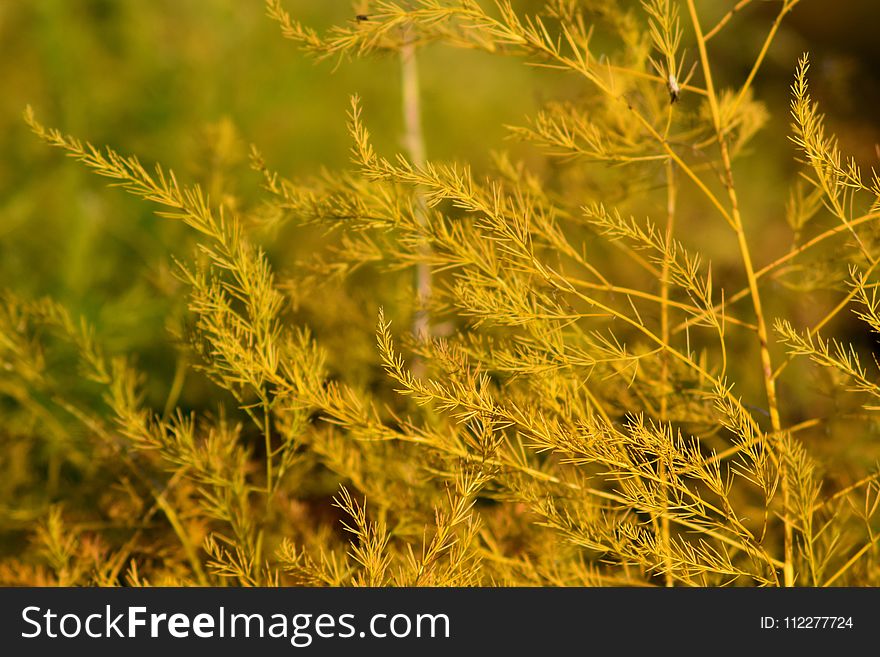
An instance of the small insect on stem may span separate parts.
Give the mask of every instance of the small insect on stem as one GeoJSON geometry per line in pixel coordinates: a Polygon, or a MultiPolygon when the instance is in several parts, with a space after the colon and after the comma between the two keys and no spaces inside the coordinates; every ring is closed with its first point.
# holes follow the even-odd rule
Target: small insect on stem
{"type": "Polygon", "coordinates": [[[678,101],[681,92],[681,88],[674,74],[670,73],[667,80],[667,87],[669,92],[670,98],[670,103],[673,104],[678,101]]]}
{"type": "Polygon", "coordinates": [[[365,22],[369,20],[369,16],[365,14],[359,14],[355,17],[358,22],[365,22]]]}

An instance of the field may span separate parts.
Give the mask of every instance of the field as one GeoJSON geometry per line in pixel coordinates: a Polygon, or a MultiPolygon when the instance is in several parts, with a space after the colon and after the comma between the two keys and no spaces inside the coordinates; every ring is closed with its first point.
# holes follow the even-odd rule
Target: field
{"type": "Polygon", "coordinates": [[[381,0],[343,1],[8,0],[0,4],[0,128],[5,137],[0,163],[0,586],[877,586],[880,582],[878,553],[880,258],[880,83],[874,2],[823,3],[818,0],[381,0]]]}

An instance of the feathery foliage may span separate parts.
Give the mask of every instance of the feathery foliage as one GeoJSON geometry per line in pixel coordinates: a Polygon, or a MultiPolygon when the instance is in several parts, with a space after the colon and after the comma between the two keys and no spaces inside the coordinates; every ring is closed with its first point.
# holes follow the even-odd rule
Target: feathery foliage
{"type": "Polygon", "coordinates": [[[344,171],[293,179],[276,172],[255,147],[250,160],[266,194],[254,208],[183,182],[172,172],[44,127],[29,108],[25,120],[39,138],[193,232],[197,248],[174,263],[187,317],[173,342],[218,390],[215,412],[147,405],[144,378],[133,360],[98,343],[91,329],[52,300],[31,301],[6,292],[0,310],[0,398],[10,421],[36,435],[49,455],[49,500],[36,515],[3,508],[4,519],[38,523],[32,556],[12,555],[0,564],[0,581],[21,584],[468,586],[476,585],[809,586],[878,584],[878,479],[873,463],[853,463],[837,474],[811,453],[815,442],[834,443],[834,430],[875,437],[880,384],[862,347],[820,334],[836,316],[852,311],[868,332],[880,332],[875,227],[880,215],[880,178],[841,153],[809,91],[807,56],[799,62],[792,87],[791,138],[803,171],[777,202],[795,239],[769,264],[756,263],[751,246],[763,237],[740,196],[750,177],[736,163],[760,147],[761,129],[773,112],[755,97],[754,84],[782,19],[800,2],[784,0],[747,77],[730,89],[717,87],[708,42],[733,19],[707,26],[694,0],[646,0],[634,9],[617,2],[547,0],[526,11],[508,0],[375,0],[347,23],[322,33],[290,16],[282,0],[267,0],[267,14],[294,45],[317,60],[395,54],[401,57],[406,152],[385,154],[370,137],[370,116],[382,110],[353,97],[348,115],[352,165],[344,171]],[[553,99],[509,133],[531,159],[496,152],[492,171],[427,158],[418,113],[417,53],[427,46],[465,48],[535,66],[541,76],[568,76],[578,95],[553,99]],[[804,357],[830,378],[839,407],[856,406],[846,417],[803,417],[788,408],[790,363],[804,357]],[[792,268],[835,249],[808,285],[840,296],[817,326],[802,326],[789,311],[803,303],[792,268]],[[264,245],[273,235],[313,227],[324,230],[323,247],[289,271],[277,271],[264,245]],[[740,263],[735,271],[712,268],[699,232],[711,224],[740,263]],[[81,478],[71,494],[57,496],[61,469],[81,478]],[[88,383],[88,395],[64,385],[74,368],[88,383]]]}

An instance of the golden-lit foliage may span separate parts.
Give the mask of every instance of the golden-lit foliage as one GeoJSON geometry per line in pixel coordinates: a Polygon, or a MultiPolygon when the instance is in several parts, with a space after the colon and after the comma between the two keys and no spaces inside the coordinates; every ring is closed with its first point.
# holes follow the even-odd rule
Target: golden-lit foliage
{"type": "MultiPolygon", "coordinates": [[[[838,474],[812,453],[817,436],[845,430],[864,444],[876,438],[880,384],[864,346],[820,334],[837,315],[853,311],[866,334],[880,332],[876,271],[880,181],[842,153],[809,93],[807,56],[799,63],[792,86],[791,133],[803,170],[779,196],[779,220],[795,234],[768,265],[755,262],[752,245],[763,237],[741,196],[752,180],[738,159],[761,148],[761,130],[771,115],[786,111],[757,100],[754,85],[780,23],[799,1],[784,0],[747,77],[732,89],[715,87],[710,39],[733,26],[731,14],[707,26],[694,0],[646,0],[640,4],[548,0],[527,11],[506,0],[367,1],[349,23],[321,33],[290,16],[282,0],[267,0],[267,13],[297,47],[320,60],[399,52],[433,43],[514,58],[549,78],[568,74],[579,95],[547,100],[537,114],[508,129],[512,140],[531,149],[529,161],[494,152],[492,170],[421,158],[417,123],[410,123],[408,153],[383,153],[368,131],[374,108],[353,95],[348,117],[352,167],[307,177],[284,177],[253,147],[250,161],[265,190],[260,204],[248,204],[219,182],[214,190],[183,182],[174,173],[44,127],[29,108],[24,117],[35,135],[193,232],[195,249],[174,263],[176,282],[167,289],[187,306],[168,344],[216,387],[212,410],[198,412],[179,406],[181,378],[161,383],[170,390],[164,409],[146,403],[146,378],[128,354],[116,354],[58,303],[4,292],[0,316],[0,391],[4,418],[19,434],[1,447],[10,473],[27,440],[39,441],[49,455],[47,481],[0,484],[8,500],[14,488],[49,487],[54,505],[29,507],[27,498],[8,517],[36,525],[27,548],[0,561],[0,583],[16,584],[469,586],[473,585],[806,586],[878,584],[878,475],[872,464],[854,461],[838,474]],[[837,415],[804,414],[809,405],[787,389],[793,359],[811,360],[829,378],[837,415]],[[279,236],[318,228],[325,238],[290,271],[277,270],[266,245],[279,236]],[[812,302],[809,290],[830,291],[838,296],[817,325],[802,325],[793,309],[812,302]],[[696,235],[713,225],[737,267],[714,268],[696,235]],[[791,281],[795,265],[812,268],[811,277],[791,281]],[[596,38],[616,48],[598,53],[596,38]],[[68,385],[74,370],[86,385],[68,385]]],[[[403,55],[404,114],[413,109],[406,69],[412,53],[403,55]]]]}

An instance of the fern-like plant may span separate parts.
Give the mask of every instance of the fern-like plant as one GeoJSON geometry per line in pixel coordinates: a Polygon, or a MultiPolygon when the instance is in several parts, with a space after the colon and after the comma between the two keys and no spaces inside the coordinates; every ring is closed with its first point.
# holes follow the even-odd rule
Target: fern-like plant
{"type": "Polygon", "coordinates": [[[177,342],[223,395],[214,414],[151,408],[144,402],[143,379],[132,360],[100,346],[90,330],[50,300],[28,301],[7,293],[0,314],[1,391],[84,476],[81,487],[45,514],[35,537],[41,558],[10,557],[0,571],[3,582],[62,584],[170,584],[430,586],[508,585],[759,586],[876,585],[880,580],[877,544],[878,473],[863,464],[847,463],[845,472],[830,471],[810,454],[844,430],[873,441],[880,386],[857,347],[819,333],[851,309],[866,331],[880,331],[875,232],[880,213],[880,178],[841,153],[809,93],[807,56],[798,63],[792,87],[791,138],[803,169],[790,194],[776,199],[795,241],[760,249],[777,254],[765,264],[753,248],[765,235],[741,191],[752,182],[740,159],[761,144],[769,109],[754,97],[754,86],[781,22],[800,0],[783,0],[746,77],[729,90],[716,85],[710,41],[752,3],[742,1],[716,24],[708,25],[694,0],[645,0],[636,8],[608,1],[544,0],[533,13],[504,0],[377,0],[359,3],[347,24],[321,34],[289,15],[282,0],[267,0],[267,13],[298,48],[320,60],[392,54],[401,58],[403,153],[382,153],[370,139],[370,116],[382,110],[353,97],[347,114],[353,161],[350,169],[296,180],[275,172],[255,147],[251,161],[266,190],[262,205],[244,208],[179,180],[173,173],[44,127],[29,109],[25,118],[38,137],[195,232],[199,248],[176,266],[189,316],[177,342]],[[566,76],[578,93],[552,100],[509,132],[527,158],[496,152],[493,170],[475,171],[467,163],[433,161],[426,156],[416,52],[428,46],[470,49],[539,67],[542,76],[566,76]],[[854,409],[832,417],[807,416],[788,379],[799,356],[830,372],[834,394],[854,409]],[[264,248],[279,227],[323,228],[325,249],[304,257],[293,271],[277,271],[264,248]],[[811,283],[839,296],[813,326],[795,321],[807,299],[793,290],[792,267],[834,250],[811,283]],[[75,358],[97,395],[75,399],[54,379],[49,352],[75,358]],[[707,234],[737,265],[715,269],[705,255],[707,234]],[[100,495],[89,490],[88,477],[116,482],[100,495]],[[101,516],[129,519],[104,532],[101,516]],[[593,42],[614,45],[599,55],[593,42]]]}

